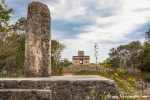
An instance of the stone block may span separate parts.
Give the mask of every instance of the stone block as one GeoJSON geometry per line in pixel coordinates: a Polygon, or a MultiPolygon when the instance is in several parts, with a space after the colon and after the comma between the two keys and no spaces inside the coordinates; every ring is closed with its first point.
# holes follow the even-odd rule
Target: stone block
{"type": "Polygon", "coordinates": [[[49,90],[45,90],[33,89],[3,89],[1,90],[0,91],[0,100],[43,100],[41,99],[48,100],[52,100],[52,93],[51,92],[53,91],[49,90]]]}
{"type": "Polygon", "coordinates": [[[28,5],[27,21],[26,26],[26,30],[25,47],[25,76],[28,77],[50,77],[51,75],[51,28],[50,26],[51,22],[50,11],[46,5],[37,1],[34,1],[28,5]]]}
{"type": "MultiPolygon", "coordinates": [[[[92,89],[93,88],[90,88],[95,86],[95,89],[94,89],[97,93],[98,97],[95,98],[95,100],[100,100],[101,98],[99,95],[104,93],[104,91],[108,92],[112,95],[118,95],[117,92],[114,81],[97,75],[81,75],[77,76],[52,76],[49,78],[8,78],[0,78],[0,84],[2,84],[1,87],[0,91],[2,91],[7,88],[7,89],[16,90],[14,89],[20,90],[18,89],[25,90],[25,89],[29,90],[24,93],[20,92],[13,92],[13,95],[17,95],[16,98],[18,97],[19,98],[23,95],[21,94],[25,94],[24,96],[27,100],[29,96],[33,100],[34,100],[35,96],[37,99],[42,98],[46,98],[43,100],[49,100],[51,99],[46,99],[50,96],[47,91],[51,90],[51,95],[52,99],[50,100],[68,100],[68,97],[70,100],[74,100],[87,98],[89,98],[85,100],[90,100],[92,97],[90,93],[92,89]],[[37,91],[35,92],[30,90],[35,90],[33,89],[40,90],[42,91],[37,91]],[[14,84],[13,86],[9,85],[9,83],[14,84]],[[30,95],[27,97],[25,96],[29,94],[30,95]]],[[[10,98],[12,99],[10,100],[16,100],[11,98],[11,97],[12,91],[10,91],[5,95],[10,98]]],[[[0,95],[1,98],[3,97],[4,98],[3,91],[0,95]]],[[[109,100],[118,100],[116,99],[112,99],[112,98],[109,100]]],[[[0,99],[0,100],[4,100],[3,99],[0,99]]],[[[15,98],[14,96],[13,98],[15,98]]]]}

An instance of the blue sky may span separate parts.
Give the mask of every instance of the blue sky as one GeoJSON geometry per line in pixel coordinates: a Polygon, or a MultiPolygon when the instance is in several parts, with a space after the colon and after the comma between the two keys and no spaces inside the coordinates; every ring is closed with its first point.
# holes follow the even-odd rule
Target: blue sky
{"type": "MultiPolygon", "coordinates": [[[[94,51],[93,51],[95,43],[99,44],[98,45],[98,62],[102,62],[104,60],[109,57],[108,54],[109,50],[114,47],[119,47],[117,46],[127,44],[130,42],[134,40],[140,40],[142,43],[145,39],[143,35],[148,29],[148,25],[150,25],[150,0],[37,0],[47,5],[49,7],[51,15],[51,33],[52,39],[59,41],[60,43],[64,43],[67,47],[69,49],[65,49],[62,53],[62,58],[68,58],[68,60],[72,61],[72,56],[76,56],[78,55],[78,51],[84,51],[84,54],[90,56],[90,63],[95,63],[94,51]]],[[[6,4],[8,4],[8,8],[12,8],[15,11],[10,20],[10,24],[13,24],[18,21],[18,19],[22,17],[26,17],[27,19],[27,8],[29,4],[36,0],[6,0],[6,4]]]]}

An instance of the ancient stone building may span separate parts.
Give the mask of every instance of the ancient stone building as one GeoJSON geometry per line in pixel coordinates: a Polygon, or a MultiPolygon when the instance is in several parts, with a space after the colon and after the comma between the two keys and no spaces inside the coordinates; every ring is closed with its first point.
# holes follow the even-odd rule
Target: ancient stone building
{"type": "Polygon", "coordinates": [[[78,51],[78,56],[73,56],[72,61],[73,59],[73,65],[90,65],[90,57],[88,56],[84,56],[84,51],[78,51]]]}
{"type": "Polygon", "coordinates": [[[27,21],[26,28],[25,46],[25,76],[28,77],[47,77],[51,76],[51,26],[51,22],[50,11],[47,5],[44,4],[40,2],[36,1],[34,1],[28,5],[27,21]]]}

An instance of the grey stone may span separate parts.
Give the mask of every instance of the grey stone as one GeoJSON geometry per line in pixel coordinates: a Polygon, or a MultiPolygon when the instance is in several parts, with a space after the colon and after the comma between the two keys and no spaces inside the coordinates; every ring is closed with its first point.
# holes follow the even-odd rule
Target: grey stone
{"type": "Polygon", "coordinates": [[[40,89],[42,90],[38,89],[3,89],[1,90],[0,91],[0,100],[43,100],[41,99],[48,100],[52,100],[52,91],[50,90],[44,90],[40,89]]]}
{"type": "Polygon", "coordinates": [[[50,77],[51,75],[51,27],[50,27],[51,22],[50,11],[46,5],[37,1],[31,2],[28,6],[27,20],[25,44],[25,76],[28,77],[50,77]]]}
{"type": "MultiPolygon", "coordinates": [[[[95,100],[101,100],[101,96],[98,95],[105,93],[104,92],[104,91],[108,92],[112,95],[118,96],[114,81],[111,80],[97,75],[88,75],[84,76],[80,75],[78,76],[55,76],[39,78],[0,78],[0,87],[2,83],[3,84],[0,90],[4,92],[0,93],[0,97],[3,97],[5,94],[5,98],[11,98],[11,96],[15,93],[10,91],[9,91],[6,96],[5,93],[4,89],[9,89],[13,90],[15,89],[19,90],[19,89],[23,90],[26,89],[31,90],[26,93],[30,95],[28,97],[24,96],[26,98],[30,97],[31,98],[37,98],[37,99],[38,100],[38,98],[45,98],[44,100],[50,100],[50,99],[47,98],[50,97],[50,94],[47,92],[45,91],[51,90],[51,97],[52,97],[51,100],[78,100],[85,98],[87,100],[92,100],[92,97],[90,93],[92,89],[91,87],[95,86],[95,89],[94,89],[97,93],[97,97],[95,97],[95,100]],[[38,90],[43,90],[40,92],[36,91],[36,95],[35,92],[30,92],[35,89],[38,90]],[[11,83],[11,85],[8,84],[11,83]]],[[[20,98],[23,93],[21,92],[22,91],[18,92],[16,94],[18,93],[18,97],[17,95],[16,98],[20,98]]],[[[110,98],[110,100],[118,100],[116,99],[110,98]]],[[[11,100],[15,100],[15,99],[11,99],[11,100]]],[[[30,99],[33,100],[35,99],[30,99]]],[[[16,97],[14,96],[14,98],[16,97]]]]}

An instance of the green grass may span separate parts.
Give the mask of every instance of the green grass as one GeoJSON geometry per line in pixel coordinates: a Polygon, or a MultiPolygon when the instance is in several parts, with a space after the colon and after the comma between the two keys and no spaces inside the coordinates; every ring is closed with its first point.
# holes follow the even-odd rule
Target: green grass
{"type": "Polygon", "coordinates": [[[58,72],[51,72],[51,76],[62,76],[62,73],[58,72]]]}

